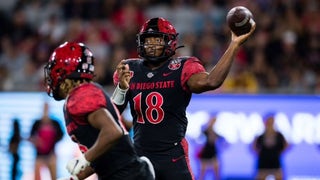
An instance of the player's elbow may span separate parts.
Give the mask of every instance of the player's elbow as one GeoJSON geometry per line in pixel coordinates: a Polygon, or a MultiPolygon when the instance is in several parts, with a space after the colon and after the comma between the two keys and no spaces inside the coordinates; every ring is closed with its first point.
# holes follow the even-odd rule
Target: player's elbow
{"type": "Polygon", "coordinates": [[[207,84],[210,84],[208,85],[210,89],[210,90],[214,90],[220,87],[221,87],[221,86],[223,83],[223,81],[219,80],[221,81],[211,81],[207,84]]]}
{"type": "Polygon", "coordinates": [[[102,129],[101,131],[101,135],[106,143],[107,141],[108,143],[109,144],[113,144],[119,141],[124,134],[125,134],[124,130],[120,127],[115,127],[117,128],[107,129],[102,129]]]}
{"type": "Polygon", "coordinates": [[[193,77],[189,79],[188,84],[190,90],[194,93],[200,93],[208,91],[217,89],[218,88],[222,85],[223,81],[223,79],[221,78],[210,78],[208,75],[203,73],[199,73],[199,74],[192,76],[193,77]]]}
{"type": "Polygon", "coordinates": [[[205,86],[206,91],[215,90],[220,87],[223,83],[223,81],[208,81],[206,84],[206,88],[205,86]]]}

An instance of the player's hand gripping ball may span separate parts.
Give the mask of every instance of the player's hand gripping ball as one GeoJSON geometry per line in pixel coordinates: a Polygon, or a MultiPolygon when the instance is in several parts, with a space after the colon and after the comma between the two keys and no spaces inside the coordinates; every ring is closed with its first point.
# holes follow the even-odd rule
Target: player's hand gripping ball
{"type": "Polygon", "coordinates": [[[253,23],[254,23],[253,16],[250,10],[243,6],[235,6],[237,7],[233,7],[228,13],[226,17],[227,23],[229,27],[237,36],[245,34],[249,32],[253,23]]]}

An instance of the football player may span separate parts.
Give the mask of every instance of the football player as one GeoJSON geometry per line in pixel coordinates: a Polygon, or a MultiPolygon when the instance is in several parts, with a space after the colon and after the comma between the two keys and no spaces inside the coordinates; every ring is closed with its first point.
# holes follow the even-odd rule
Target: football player
{"type": "Polygon", "coordinates": [[[118,112],[111,100],[100,85],[92,82],[94,75],[94,57],[91,51],[82,43],[76,43],[66,42],[55,49],[45,67],[45,80],[48,94],[58,101],[66,99],[63,108],[66,128],[69,135],[74,142],[77,143],[82,153],[82,155],[71,160],[67,163],[67,170],[71,173],[70,177],[62,178],[63,179],[72,179],[74,180],[83,179],[95,173],[100,180],[112,179],[115,180],[139,180],[143,179],[150,180],[154,180],[153,168],[148,159],[144,157],[140,158],[136,153],[130,138],[127,132],[120,121],[118,112]]]}
{"type": "Polygon", "coordinates": [[[221,86],[227,75],[233,62],[233,58],[239,48],[245,41],[255,31],[255,24],[253,23],[250,32],[240,36],[237,36],[231,32],[231,41],[227,49],[216,65],[210,72],[206,72],[205,69],[198,58],[192,56],[174,57],[176,51],[180,46],[177,45],[178,39],[178,34],[174,26],[167,20],[160,17],[147,20],[137,35],[138,52],[140,58],[122,60],[118,65],[114,75],[114,83],[117,86],[112,96],[113,101],[117,104],[121,112],[130,102],[130,107],[133,118],[134,145],[139,155],[147,156],[154,165],[157,180],[172,180],[177,179],[190,180],[194,178],[189,162],[188,151],[188,144],[185,137],[188,122],[186,115],[186,109],[190,101],[192,93],[201,93],[206,91],[213,90],[221,86]]]}

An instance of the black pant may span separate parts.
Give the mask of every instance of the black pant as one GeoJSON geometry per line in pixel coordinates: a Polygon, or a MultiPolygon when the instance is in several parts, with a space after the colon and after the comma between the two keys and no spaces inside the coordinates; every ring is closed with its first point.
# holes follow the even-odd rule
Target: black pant
{"type": "Polygon", "coordinates": [[[101,177],[99,177],[99,180],[154,180],[153,176],[150,171],[149,168],[148,164],[144,161],[143,161],[138,158],[136,160],[124,167],[118,171],[114,173],[114,174],[107,178],[101,177]]]}
{"type": "Polygon", "coordinates": [[[140,156],[145,156],[149,158],[152,163],[154,167],[156,176],[156,180],[192,180],[193,178],[193,174],[192,174],[188,156],[187,143],[184,139],[182,141],[172,148],[164,152],[142,152],[138,150],[137,151],[140,156]]]}

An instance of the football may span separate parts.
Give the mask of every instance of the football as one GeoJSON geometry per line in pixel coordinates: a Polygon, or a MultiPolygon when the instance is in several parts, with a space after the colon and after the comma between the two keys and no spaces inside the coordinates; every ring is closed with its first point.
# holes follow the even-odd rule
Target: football
{"type": "Polygon", "coordinates": [[[248,33],[250,31],[253,19],[253,16],[250,10],[243,6],[237,6],[235,7],[234,7],[228,12],[226,17],[227,23],[229,27],[237,36],[248,33]]]}

